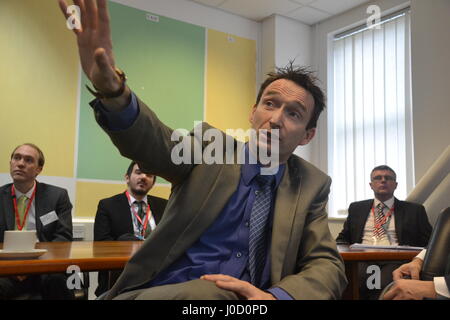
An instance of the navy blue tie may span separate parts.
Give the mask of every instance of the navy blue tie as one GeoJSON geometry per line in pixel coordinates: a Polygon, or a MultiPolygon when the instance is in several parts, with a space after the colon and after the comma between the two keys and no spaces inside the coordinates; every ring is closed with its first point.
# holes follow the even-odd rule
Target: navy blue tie
{"type": "Polygon", "coordinates": [[[256,178],[261,190],[256,191],[256,197],[253,204],[250,219],[249,242],[249,271],[252,284],[258,287],[261,281],[261,276],[264,268],[267,246],[267,224],[269,216],[271,203],[272,190],[271,186],[275,176],[269,175],[258,175],[256,178]]]}

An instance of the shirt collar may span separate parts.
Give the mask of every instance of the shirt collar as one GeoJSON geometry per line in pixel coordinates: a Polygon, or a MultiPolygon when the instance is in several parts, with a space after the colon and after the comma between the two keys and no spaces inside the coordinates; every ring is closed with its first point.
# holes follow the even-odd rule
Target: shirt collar
{"type": "MultiPolygon", "coordinates": [[[[394,197],[394,196],[389,199],[383,202],[385,206],[387,206],[390,210],[393,207],[395,198],[394,197]]],[[[374,200],[374,207],[376,207],[381,201],[376,198],[374,200]]]]}
{"type": "MultiPolygon", "coordinates": [[[[243,180],[244,184],[248,186],[257,175],[261,173],[261,168],[262,168],[261,164],[257,163],[256,164],[245,162],[241,168],[241,173],[243,180]]],[[[279,165],[277,173],[273,176],[275,176],[275,188],[277,188],[282,178],[286,165],[287,164],[283,164],[279,165]]],[[[250,159],[248,158],[252,156],[249,152],[248,143],[246,143],[245,146],[245,159],[250,159]]],[[[255,162],[253,161],[248,161],[251,162],[255,162]]]]}
{"type": "MultiPolygon", "coordinates": [[[[128,189],[128,193],[130,197],[130,205],[134,203],[136,202],[134,201],[137,201],[129,190],[128,189]]],[[[147,196],[142,199],[142,200],[146,205],[148,204],[147,199],[148,201],[147,196]]]]}
{"type": "Polygon", "coordinates": [[[16,197],[17,199],[19,198],[23,195],[24,195],[29,199],[31,199],[33,192],[36,186],[36,181],[35,181],[32,188],[26,193],[24,193],[20,192],[16,187],[15,190],[16,197]]]}

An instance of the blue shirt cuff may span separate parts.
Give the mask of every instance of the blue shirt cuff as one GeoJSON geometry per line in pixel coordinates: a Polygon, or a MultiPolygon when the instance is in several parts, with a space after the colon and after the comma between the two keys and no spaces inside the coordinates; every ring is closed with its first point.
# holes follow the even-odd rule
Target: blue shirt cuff
{"type": "Polygon", "coordinates": [[[294,300],[294,298],[284,290],[278,287],[275,287],[265,290],[270,293],[278,300],[294,300]]]}
{"type": "Polygon", "coordinates": [[[90,104],[94,109],[100,113],[101,122],[103,126],[111,131],[116,131],[128,129],[134,122],[137,118],[139,114],[139,110],[136,95],[131,91],[131,100],[129,105],[123,110],[119,112],[109,111],[105,108],[99,99],[93,100],[90,104]]]}

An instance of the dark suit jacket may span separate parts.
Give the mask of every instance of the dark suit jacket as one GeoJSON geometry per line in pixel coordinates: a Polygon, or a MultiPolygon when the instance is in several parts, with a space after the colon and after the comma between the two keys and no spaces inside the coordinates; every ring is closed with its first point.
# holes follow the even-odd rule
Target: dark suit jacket
{"type": "MultiPolygon", "coordinates": [[[[71,213],[72,207],[67,191],[65,189],[43,183],[36,182],[35,208],[37,236],[40,242],[57,241],[72,241],[72,217],[71,213]],[[58,220],[43,226],[40,218],[51,211],[55,211],[58,218],[58,220]]],[[[4,230],[14,230],[15,226],[15,217],[11,192],[11,183],[0,187],[0,242],[3,242],[4,234],[4,230]]]]}
{"type": "MultiPolygon", "coordinates": [[[[399,245],[406,245],[423,247],[427,246],[431,234],[432,228],[429,222],[425,209],[422,205],[399,200],[395,198],[394,205],[395,228],[399,245]]],[[[354,243],[362,243],[364,228],[374,201],[373,199],[350,203],[348,211],[348,216],[344,224],[343,229],[335,240],[339,243],[353,244],[354,243]]]]}
{"type": "MultiPolygon", "coordinates": [[[[193,164],[176,164],[172,161],[171,154],[177,142],[171,139],[173,130],[164,125],[150,109],[139,100],[139,115],[130,128],[125,130],[111,131],[105,129],[123,156],[136,160],[143,171],[161,176],[172,183],[172,191],[164,216],[155,231],[151,233],[142,246],[131,258],[117,282],[104,298],[110,299],[125,291],[136,289],[152,280],[161,271],[168,267],[189,249],[215,220],[237,188],[241,174],[241,164],[193,164]]],[[[277,190],[273,218],[270,258],[271,264],[271,285],[283,289],[296,299],[338,299],[347,285],[343,261],[336,248],[336,244],[329,231],[326,207],[331,181],[328,176],[315,167],[299,157],[293,155],[289,158],[283,177],[277,190]]],[[[193,134],[185,139],[193,144],[207,144],[194,130],[193,134]]],[[[235,140],[231,147],[236,155],[243,145],[235,140]]],[[[204,123],[201,133],[212,127],[204,123]]],[[[96,112],[97,120],[101,122],[101,115],[96,112]]],[[[223,142],[229,139],[222,133],[223,142]]]]}
{"type": "MultiPolygon", "coordinates": [[[[95,218],[94,231],[94,241],[132,240],[140,240],[134,237],[134,232],[129,203],[125,193],[122,193],[109,198],[100,200],[95,218]]],[[[149,204],[156,223],[157,225],[161,218],[168,200],[148,195],[147,198],[149,204]]]]}
{"type": "MultiPolygon", "coordinates": [[[[100,200],[94,223],[94,241],[108,241],[119,240],[123,241],[130,240],[140,240],[134,236],[133,220],[131,216],[129,203],[125,193],[121,193],[112,197],[100,200]]],[[[153,216],[156,224],[158,224],[163,214],[167,201],[167,200],[161,198],[148,195],[147,198],[153,216]]],[[[116,273],[102,272],[98,272],[98,286],[95,293],[98,296],[109,289],[109,275],[113,276],[111,279],[113,283],[116,276],[116,273]]]]}

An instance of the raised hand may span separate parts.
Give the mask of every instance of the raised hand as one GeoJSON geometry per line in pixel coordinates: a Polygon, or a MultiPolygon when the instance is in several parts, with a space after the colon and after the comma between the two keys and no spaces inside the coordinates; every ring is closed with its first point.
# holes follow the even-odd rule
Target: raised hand
{"type": "MultiPolygon", "coordinates": [[[[113,93],[120,89],[122,82],[120,78],[115,71],[115,65],[113,52],[108,10],[106,0],[73,0],[74,4],[80,8],[81,20],[81,29],[72,29],[76,35],[81,65],[84,72],[96,88],[103,93],[113,93]]],[[[66,19],[72,16],[67,11],[68,6],[65,0],[58,0],[62,12],[66,19]]]]}

